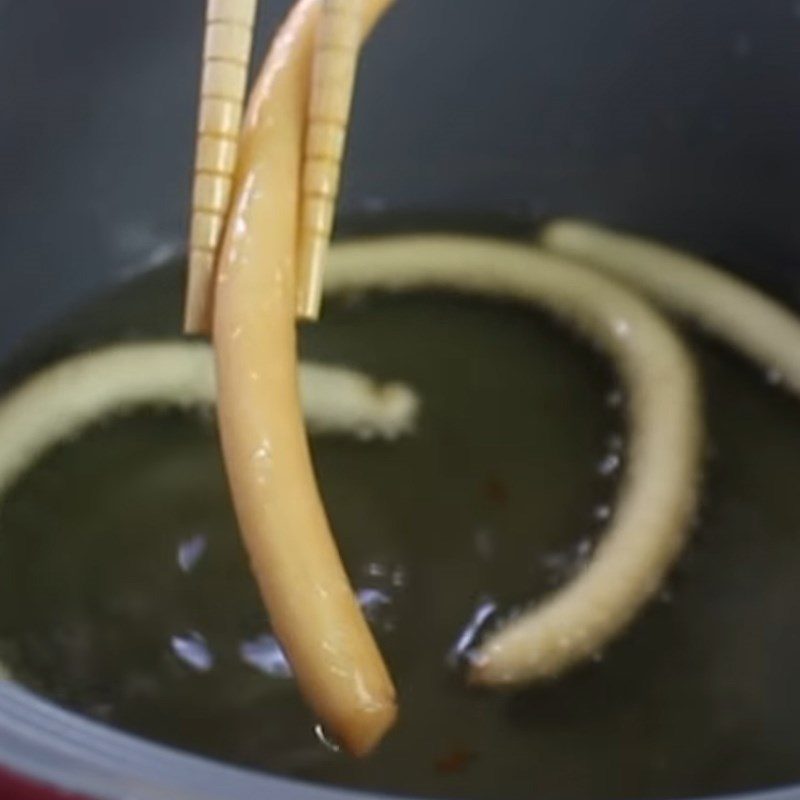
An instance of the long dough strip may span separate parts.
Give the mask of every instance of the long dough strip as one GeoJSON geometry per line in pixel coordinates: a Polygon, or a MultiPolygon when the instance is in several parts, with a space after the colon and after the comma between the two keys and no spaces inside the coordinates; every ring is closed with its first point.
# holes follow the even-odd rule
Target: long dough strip
{"type": "MultiPolygon", "coordinates": [[[[145,406],[203,407],[213,405],[217,399],[212,349],[205,343],[154,341],[113,345],[66,358],[33,374],[0,401],[0,496],[51,447],[78,434],[102,417],[145,406]]],[[[378,385],[367,377],[349,369],[316,364],[303,364],[300,368],[300,384],[303,407],[309,430],[317,434],[371,435],[392,439],[413,429],[419,400],[411,389],[401,384],[378,385]]]]}
{"type": "MultiPolygon", "coordinates": [[[[251,99],[243,132],[236,195],[221,252],[215,297],[214,343],[217,354],[220,428],[229,482],[244,542],[275,630],[293,666],[300,689],[327,730],[355,755],[370,752],[396,717],[395,690],[372,635],[355,598],[332,537],[316,485],[297,395],[295,324],[296,294],[295,273],[301,155],[314,32],[320,9],[319,0],[301,0],[277,35],[251,99]]],[[[388,0],[369,0],[364,5],[364,36],[387,6],[388,0]]]]}
{"type": "Polygon", "coordinates": [[[589,564],[569,583],[539,605],[513,619],[489,636],[475,655],[469,674],[471,682],[495,686],[516,685],[557,674],[602,649],[621,632],[658,588],[684,544],[696,498],[701,432],[698,388],[694,368],[684,346],[658,314],[628,290],[581,266],[523,245],[452,236],[410,236],[359,244],[344,244],[332,250],[326,277],[326,290],[383,288],[393,290],[433,287],[514,299],[545,307],[575,325],[610,356],[629,395],[630,444],[626,471],[612,520],[589,564]]]}

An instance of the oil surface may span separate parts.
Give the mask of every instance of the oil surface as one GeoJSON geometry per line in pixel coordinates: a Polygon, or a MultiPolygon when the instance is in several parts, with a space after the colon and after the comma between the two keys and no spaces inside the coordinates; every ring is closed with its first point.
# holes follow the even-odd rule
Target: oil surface
{"type": "MultiPolygon", "coordinates": [[[[354,762],[320,745],[270,632],[237,537],[212,421],[174,412],[144,413],[98,426],[81,439],[53,450],[10,494],[0,516],[0,648],[19,679],[57,701],[112,725],[210,756],[322,782],[409,794],[479,798],[668,798],[751,789],[800,780],[800,693],[790,691],[800,667],[797,576],[800,572],[800,403],[723,348],[693,339],[706,382],[710,440],[703,506],[695,540],[659,602],[599,660],[550,685],[507,695],[467,691],[447,661],[460,634],[475,612],[510,608],[555,586],[586,556],[613,499],[623,417],[612,373],[591,350],[549,319],[518,308],[443,295],[355,298],[327,303],[323,322],[304,331],[304,356],[361,367],[379,378],[401,378],[416,387],[424,401],[418,434],[392,444],[320,438],[313,445],[321,486],[347,564],[398,682],[401,720],[374,758],[354,762]]],[[[109,340],[176,333],[181,284],[177,270],[163,270],[138,279],[42,337],[5,373],[8,381],[57,356],[109,340]]]]}

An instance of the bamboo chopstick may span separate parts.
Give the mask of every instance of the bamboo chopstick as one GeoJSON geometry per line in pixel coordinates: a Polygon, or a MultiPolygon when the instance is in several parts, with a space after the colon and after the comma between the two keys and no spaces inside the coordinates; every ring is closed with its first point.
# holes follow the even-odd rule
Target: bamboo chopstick
{"type": "Polygon", "coordinates": [[[361,41],[363,6],[362,0],[323,0],[321,18],[318,26],[312,71],[302,177],[301,210],[297,256],[297,314],[299,318],[316,319],[320,309],[324,266],[332,227],[357,62],[361,41]]]}
{"type": "Polygon", "coordinates": [[[184,332],[189,333],[209,333],[213,306],[213,282],[216,257],[230,200],[233,174],[236,162],[241,119],[250,59],[257,0],[207,0],[205,35],[198,121],[188,265],[188,274],[184,314],[184,332]]]}

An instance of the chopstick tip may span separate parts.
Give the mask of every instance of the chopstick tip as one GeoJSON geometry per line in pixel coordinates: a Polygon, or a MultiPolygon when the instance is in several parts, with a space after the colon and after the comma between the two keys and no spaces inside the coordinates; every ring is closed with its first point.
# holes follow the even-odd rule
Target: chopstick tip
{"type": "Polygon", "coordinates": [[[211,328],[213,297],[214,257],[212,253],[205,250],[193,249],[189,251],[188,264],[188,276],[186,289],[183,324],[183,332],[188,335],[209,335],[211,328]]]}
{"type": "Polygon", "coordinates": [[[308,321],[317,321],[320,315],[322,301],[324,278],[324,270],[328,247],[328,236],[310,233],[301,236],[298,258],[297,304],[296,313],[298,319],[308,321]]]}

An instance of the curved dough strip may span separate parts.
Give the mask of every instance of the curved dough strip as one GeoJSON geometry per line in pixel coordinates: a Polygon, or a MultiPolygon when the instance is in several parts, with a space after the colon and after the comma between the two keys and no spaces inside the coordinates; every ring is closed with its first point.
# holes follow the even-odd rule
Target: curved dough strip
{"type": "Polygon", "coordinates": [[[527,246],[470,237],[424,235],[340,245],[332,250],[326,277],[326,290],[382,288],[392,290],[438,287],[541,305],[581,330],[611,358],[627,390],[630,433],[626,468],[613,517],[589,563],[574,579],[537,606],[512,619],[488,636],[476,653],[469,672],[470,682],[494,686],[515,685],[554,675],[601,650],[625,628],[659,586],[684,545],[696,500],[701,434],[698,387],[694,367],[685,348],[666,322],[636,295],[591,270],[527,246]]]}
{"type": "Polygon", "coordinates": [[[800,394],[800,322],[794,314],[761,291],[701,259],[652,241],[602,228],[591,223],[569,220],[557,220],[545,226],[540,237],[542,245],[552,251],[600,270],[632,287],[642,291],[667,308],[696,321],[709,332],[728,342],[769,370],[774,370],[794,392],[800,394]]]}
{"type": "MultiPolygon", "coordinates": [[[[80,433],[101,418],[140,407],[159,405],[192,408],[212,405],[217,400],[212,349],[204,343],[155,341],[113,345],[66,358],[32,375],[0,400],[0,496],[51,447],[80,433]]],[[[365,434],[392,439],[413,429],[419,401],[413,391],[401,384],[378,385],[364,375],[348,369],[306,363],[300,367],[301,396],[309,430],[319,434],[365,434]]]]}

